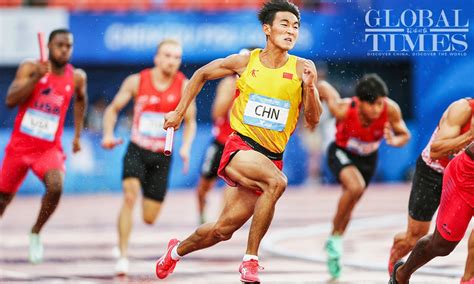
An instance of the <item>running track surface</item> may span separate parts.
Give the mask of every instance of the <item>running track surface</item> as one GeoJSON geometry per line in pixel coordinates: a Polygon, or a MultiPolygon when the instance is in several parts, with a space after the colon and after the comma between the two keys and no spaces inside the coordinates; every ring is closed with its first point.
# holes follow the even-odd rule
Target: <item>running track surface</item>
{"type": "MultiPolygon", "coordinates": [[[[64,196],[57,210],[43,231],[42,237],[45,245],[45,260],[42,264],[32,265],[27,262],[28,233],[39,209],[40,197],[16,197],[0,222],[0,283],[34,282],[39,283],[240,283],[238,269],[245,247],[249,223],[235,233],[231,240],[186,256],[177,266],[174,273],[164,281],[158,281],[153,273],[156,260],[164,251],[169,239],[175,237],[183,239],[197,227],[197,209],[194,192],[189,190],[169,192],[160,217],[155,225],[147,226],[141,220],[141,204],[137,203],[130,245],[130,275],[125,278],[114,277],[115,258],[113,253],[116,242],[116,221],[122,198],[121,194],[64,196]]],[[[260,264],[266,268],[261,274],[262,283],[387,283],[388,277],[385,269],[393,235],[405,228],[409,190],[409,184],[384,185],[375,183],[368,190],[353,214],[353,220],[344,238],[344,267],[342,276],[338,281],[331,280],[327,273],[325,264],[324,243],[330,231],[330,224],[341,190],[336,186],[323,186],[317,185],[289,188],[278,203],[273,223],[262,244],[260,264]]],[[[463,270],[467,251],[468,234],[473,226],[471,222],[470,229],[462,241],[450,256],[434,260],[423,270],[413,276],[411,283],[458,283],[463,270]]],[[[221,205],[222,190],[215,190],[210,194],[208,202],[208,219],[216,219],[221,205]]]]}

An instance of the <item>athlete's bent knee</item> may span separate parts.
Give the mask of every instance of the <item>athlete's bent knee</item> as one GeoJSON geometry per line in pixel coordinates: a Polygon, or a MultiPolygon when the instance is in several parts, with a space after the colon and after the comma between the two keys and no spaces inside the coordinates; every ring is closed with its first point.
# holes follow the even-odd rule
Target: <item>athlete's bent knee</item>
{"type": "Polygon", "coordinates": [[[272,177],[268,180],[269,192],[271,197],[272,196],[275,200],[275,201],[279,199],[284,192],[287,187],[288,182],[286,176],[283,174],[279,174],[279,175],[272,177]]]}
{"type": "Polygon", "coordinates": [[[454,249],[455,248],[449,245],[439,245],[441,246],[436,246],[434,249],[437,256],[446,256],[450,254],[454,249]]]}
{"type": "Polygon", "coordinates": [[[352,198],[356,200],[358,200],[361,198],[365,191],[364,187],[360,185],[356,184],[355,184],[347,187],[347,189],[351,195],[352,198]]]}
{"type": "Polygon", "coordinates": [[[124,198],[124,205],[130,208],[133,208],[135,204],[137,199],[137,195],[133,193],[125,193],[124,198]]]}
{"type": "Polygon", "coordinates": [[[143,220],[145,224],[149,225],[153,225],[155,223],[156,219],[156,217],[143,216],[143,220]]]}

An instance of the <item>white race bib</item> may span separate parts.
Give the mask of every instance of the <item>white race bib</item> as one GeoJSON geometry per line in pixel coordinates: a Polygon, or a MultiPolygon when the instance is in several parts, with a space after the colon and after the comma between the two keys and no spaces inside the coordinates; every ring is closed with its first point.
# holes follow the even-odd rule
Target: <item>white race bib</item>
{"type": "Polygon", "coordinates": [[[289,113],[290,106],[290,102],[288,101],[272,98],[267,97],[255,94],[251,94],[247,103],[244,113],[244,123],[250,125],[256,126],[272,130],[281,131],[285,129],[289,113]]]}
{"type": "Polygon", "coordinates": [[[166,132],[163,128],[164,122],[164,113],[148,112],[143,112],[140,117],[138,129],[140,134],[146,136],[154,138],[161,138],[166,137],[166,132]]]}
{"type": "Polygon", "coordinates": [[[351,137],[348,141],[346,148],[350,151],[357,154],[362,155],[368,155],[378,150],[380,143],[380,141],[368,142],[361,141],[358,139],[351,137]]]}
{"type": "Polygon", "coordinates": [[[49,141],[53,141],[55,137],[59,125],[59,121],[60,117],[57,115],[50,114],[40,111],[32,109],[28,109],[23,117],[20,128],[20,131],[25,134],[38,138],[49,141]]]}

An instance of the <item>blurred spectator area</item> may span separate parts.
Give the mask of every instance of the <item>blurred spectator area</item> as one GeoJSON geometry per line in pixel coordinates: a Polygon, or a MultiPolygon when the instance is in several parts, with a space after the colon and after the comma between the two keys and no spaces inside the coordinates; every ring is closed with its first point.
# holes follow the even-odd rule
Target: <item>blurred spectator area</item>
{"type": "MultiPolygon", "coordinates": [[[[259,8],[267,0],[0,0],[0,7],[36,6],[49,7],[55,7],[66,8],[70,10],[87,11],[121,11],[140,10],[144,11],[153,10],[230,10],[255,9],[259,8]]],[[[301,8],[316,8],[322,4],[331,2],[328,0],[298,0],[292,1],[301,8]]]]}

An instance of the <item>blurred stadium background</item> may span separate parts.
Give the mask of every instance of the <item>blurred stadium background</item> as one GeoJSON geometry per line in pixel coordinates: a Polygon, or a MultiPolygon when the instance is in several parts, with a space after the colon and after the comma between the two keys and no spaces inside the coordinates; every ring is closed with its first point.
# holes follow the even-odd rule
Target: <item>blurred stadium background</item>
{"type": "MultiPolygon", "coordinates": [[[[64,137],[64,147],[68,154],[66,188],[67,193],[120,191],[120,175],[124,145],[111,152],[106,152],[100,148],[102,112],[113,97],[126,76],[151,65],[157,43],[163,38],[174,37],[180,40],[184,47],[182,70],[188,77],[198,68],[213,59],[235,53],[246,46],[264,46],[265,40],[255,13],[264,1],[236,0],[217,1],[213,0],[42,0],[0,0],[0,92],[2,100],[21,60],[39,57],[35,32],[42,31],[48,34],[53,28],[66,27],[71,29],[75,41],[72,64],[86,70],[89,80],[89,107],[86,128],[82,139],[83,151],[74,157],[71,153],[72,115],[68,115],[67,128],[64,137]]],[[[416,9],[418,5],[436,11],[442,9],[459,8],[469,11],[469,1],[451,1],[447,3],[420,1],[416,5],[407,0],[399,1],[365,0],[361,1],[294,0],[303,10],[300,38],[293,53],[315,61],[322,75],[339,90],[342,96],[352,96],[355,82],[363,73],[377,72],[385,79],[390,89],[390,97],[399,103],[413,136],[409,144],[399,150],[383,146],[380,151],[380,162],[375,180],[381,182],[398,182],[408,180],[417,156],[428,140],[444,108],[455,99],[472,95],[474,81],[468,77],[474,68],[474,59],[470,56],[368,56],[369,45],[364,38],[364,14],[371,7],[391,9],[416,9]]],[[[285,157],[285,171],[292,186],[314,181],[333,182],[334,178],[328,173],[324,158],[325,146],[334,138],[330,135],[334,122],[326,118],[316,133],[308,133],[300,126],[291,141],[285,157]]],[[[211,124],[209,108],[213,100],[216,81],[207,84],[197,100],[199,129],[193,146],[190,173],[182,176],[180,160],[174,157],[170,189],[192,188],[197,181],[203,152],[211,139],[210,130],[211,124]]],[[[10,110],[0,102],[0,150],[5,148],[17,109],[10,110]]],[[[21,189],[20,194],[43,193],[41,185],[31,173],[21,189]]],[[[128,138],[130,109],[122,112],[117,129],[118,136],[128,138]]],[[[470,30],[468,37],[473,38],[470,30]]]]}

